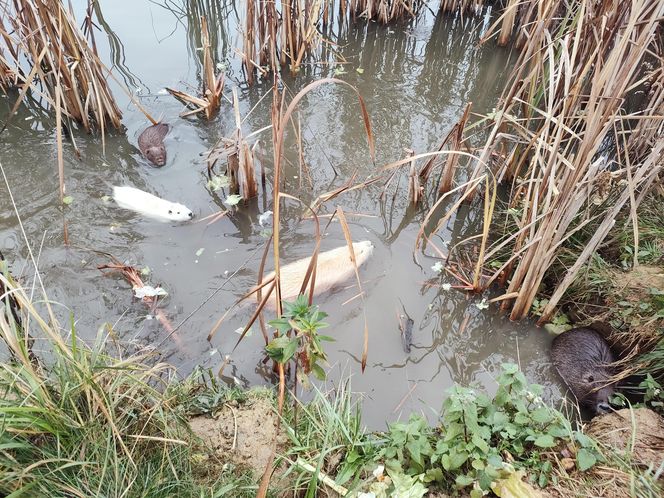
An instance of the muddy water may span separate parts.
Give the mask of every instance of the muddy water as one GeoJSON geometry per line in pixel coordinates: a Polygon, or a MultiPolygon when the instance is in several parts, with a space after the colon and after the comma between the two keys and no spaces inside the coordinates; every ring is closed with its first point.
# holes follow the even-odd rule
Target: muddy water
{"type": "MultiPolygon", "coordinates": [[[[177,117],[184,107],[162,91],[167,86],[186,90],[198,86],[200,50],[192,15],[176,3],[116,1],[101,2],[104,30],[96,34],[103,59],[116,62],[120,74],[153,115],[160,116],[173,127],[166,139],[168,162],[162,169],[153,169],[138,155],[137,136],[148,122],[116,87],[126,130],[107,135],[104,155],[100,138],[75,132],[80,160],[69,145],[65,148],[66,188],[73,201],[63,212],[58,204],[54,122],[35,102],[21,107],[0,139],[0,154],[23,225],[51,299],[56,302],[64,325],[74,313],[78,333],[93,341],[104,322],[112,323],[117,341],[152,347],[185,374],[197,365],[218,369],[225,355],[231,355],[223,380],[245,386],[273,382],[270,370],[262,361],[263,338],[257,329],[233,351],[240,328],[251,314],[249,306],[237,311],[210,342],[205,339],[213,323],[255,280],[266,234],[257,217],[271,205],[270,187],[258,200],[213,223],[168,224],[150,221],[118,208],[106,199],[113,185],[131,185],[188,205],[198,220],[221,209],[224,193],[212,194],[206,186],[204,151],[235,128],[231,106],[226,102],[218,118],[211,122],[177,117]],[[149,284],[160,284],[170,293],[162,305],[177,332],[170,337],[142,304],[133,298],[130,287],[119,275],[103,275],[95,268],[109,259],[92,250],[103,251],[139,268],[150,267],[149,284]],[[64,247],[62,226],[66,220],[70,246],[64,247]]],[[[354,240],[370,240],[375,246],[374,256],[361,271],[367,298],[348,301],[358,291],[340,288],[319,298],[320,307],[329,313],[331,379],[352,375],[352,389],[364,393],[365,423],[375,428],[415,410],[432,417],[441,405],[445,390],[454,382],[477,382],[491,392],[501,362],[519,362],[531,381],[544,384],[549,399],[561,395],[548,359],[549,335],[533,325],[509,323],[494,307],[479,309],[480,299],[455,290],[442,290],[447,277],[438,277],[430,267],[437,261],[429,253],[413,255],[414,240],[431,198],[419,209],[408,208],[405,175],[398,189],[380,199],[380,185],[344,194],[322,208],[325,214],[341,205],[348,214],[354,240]],[[396,314],[406,312],[414,321],[411,353],[403,351],[396,314]],[[365,314],[369,330],[369,354],[366,373],[359,372],[365,314]]],[[[377,166],[402,158],[406,147],[417,152],[431,151],[459,118],[469,100],[475,112],[490,112],[510,65],[510,53],[490,45],[476,49],[478,39],[490,22],[488,14],[480,19],[436,18],[428,13],[415,22],[383,28],[373,23],[339,28],[338,57],[345,65],[309,65],[295,78],[283,75],[292,95],[313,79],[333,75],[356,86],[366,101],[376,140],[377,166]]],[[[362,179],[378,169],[370,160],[356,96],[345,87],[328,85],[321,87],[304,99],[299,111],[306,168],[300,167],[291,139],[286,191],[308,201],[345,183],[355,173],[362,179]]],[[[214,36],[218,63],[227,71],[225,96],[237,87],[245,134],[270,124],[270,85],[263,82],[248,88],[233,48],[240,45],[235,12],[230,8],[210,14],[219,28],[214,36]]],[[[4,186],[0,208],[0,249],[14,260],[13,269],[30,286],[34,280],[26,244],[4,186]]],[[[308,255],[312,248],[313,223],[302,219],[300,207],[288,201],[282,223],[282,252],[287,261],[308,255]]],[[[440,247],[477,233],[480,211],[464,209],[454,216],[436,240],[440,247]]],[[[258,135],[257,155],[271,177],[270,131],[258,135]]],[[[323,251],[345,243],[337,222],[326,228],[323,251]]],[[[4,117],[16,96],[0,99],[4,117]]]]}

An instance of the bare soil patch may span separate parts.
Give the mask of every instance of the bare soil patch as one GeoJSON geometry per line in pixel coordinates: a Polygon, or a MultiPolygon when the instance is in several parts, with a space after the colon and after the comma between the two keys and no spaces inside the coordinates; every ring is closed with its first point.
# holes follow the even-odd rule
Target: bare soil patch
{"type": "Polygon", "coordinates": [[[274,442],[279,446],[285,439],[278,431],[278,418],[269,399],[261,398],[252,398],[244,403],[230,402],[225,404],[213,416],[197,416],[190,419],[190,425],[193,432],[201,440],[199,447],[202,467],[213,467],[229,463],[236,466],[252,470],[255,476],[260,476],[266,468],[274,442]]]}
{"type": "Polygon", "coordinates": [[[664,419],[653,411],[646,408],[640,408],[635,410],[623,409],[594,419],[588,428],[588,435],[619,452],[626,452],[633,461],[644,466],[652,465],[656,469],[664,459],[664,419]]]}

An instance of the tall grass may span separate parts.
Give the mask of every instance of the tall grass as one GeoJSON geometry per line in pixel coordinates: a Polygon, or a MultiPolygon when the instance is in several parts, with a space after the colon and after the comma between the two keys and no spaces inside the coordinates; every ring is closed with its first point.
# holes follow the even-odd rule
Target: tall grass
{"type": "Polygon", "coordinates": [[[25,291],[5,271],[0,274],[0,338],[8,355],[0,366],[0,494],[7,496],[131,497],[138,496],[151,498],[217,496],[254,496],[256,488],[249,475],[237,475],[220,467],[207,475],[196,461],[196,444],[186,419],[187,409],[203,386],[200,382],[180,383],[175,377],[174,368],[144,353],[127,354],[121,346],[112,354],[113,344],[105,339],[111,335],[103,326],[92,348],[80,340],[73,322],[65,329],[60,327],[52,315],[44,317],[25,291]]]}

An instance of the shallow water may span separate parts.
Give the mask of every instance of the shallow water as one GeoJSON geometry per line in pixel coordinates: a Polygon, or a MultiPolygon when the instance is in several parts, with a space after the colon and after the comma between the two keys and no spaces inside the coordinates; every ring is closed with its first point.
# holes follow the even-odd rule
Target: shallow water
{"type": "MultiPolygon", "coordinates": [[[[251,307],[240,308],[209,342],[205,339],[212,325],[255,281],[266,234],[257,217],[271,205],[270,192],[215,223],[164,224],[144,219],[107,201],[112,185],[131,185],[188,205],[198,220],[222,208],[221,198],[207,190],[203,152],[234,129],[232,106],[226,101],[218,118],[211,122],[177,117],[184,107],[161,89],[197,87],[200,55],[195,25],[169,1],[169,9],[152,2],[101,1],[106,31],[96,33],[102,59],[116,61],[120,74],[150,112],[173,126],[166,140],[168,160],[164,168],[152,169],[137,151],[137,137],[148,122],[117,87],[113,91],[121,105],[125,130],[107,135],[104,155],[100,137],[74,133],[82,158],[78,159],[70,145],[65,146],[66,191],[74,200],[63,212],[59,206],[54,121],[34,104],[22,106],[0,139],[0,156],[26,233],[50,295],[66,324],[70,310],[77,319],[77,332],[92,341],[103,322],[112,322],[118,340],[152,346],[185,375],[196,365],[218,369],[227,353],[231,358],[222,375],[225,381],[246,386],[272,382],[271,371],[262,361],[263,340],[257,327],[233,352],[240,328],[251,315],[251,307]],[[180,326],[172,337],[152,317],[119,274],[102,275],[95,267],[109,259],[93,250],[106,252],[131,265],[150,268],[149,284],[161,284],[170,293],[163,306],[172,324],[180,326]],[[63,244],[63,219],[67,224],[70,246],[63,244]]],[[[440,284],[449,281],[431,271],[436,258],[413,251],[416,235],[432,197],[417,211],[408,206],[405,171],[398,192],[380,199],[380,185],[344,194],[322,208],[328,214],[340,205],[348,214],[353,240],[370,240],[375,246],[373,258],[361,270],[367,299],[351,299],[358,291],[341,287],[318,298],[318,305],[330,314],[328,334],[337,338],[329,347],[331,381],[352,374],[352,390],[365,393],[364,422],[375,428],[415,410],[432,417],[440,408],[445,390],[454,382],[477,382],[491,392],[501,362],[519,362],[531,381],[544,384],[549,400],[560,396],[559,382],[548,361],[549,334],[529,323],[511,323],[493,306],[482,311],[476,305],[481,299],[456,290],[443,291],[440,284]],[[403,351],[396,314],[404,311],[414,320],[413,347],[408,355],[403,351]],[[365,313],[370,333],[367,371],[360,373],[365,313]]],[[[337,77],[354,85],[366,101],[376,141],[376,165],[404,158],[404,147],[419,153],[433,150],[460,117],[468,100],[478,114],[492,110],[510,66],[510,53],[491,44],[477,48],[479,38],[490,22],[490,13],[479,19],[439,18],[427,13],[415,22],[386,27],[364,22],[342,29],[337,48],[347,62],[337,77]]],[[[344,184],[354,173],[363,179],[379,168],[371,163],[356,95],[343,86],[324,85],[305,98],[299,108],[304,155],[308,169],[300,172],[291,135],[286,191],[307,201],[344,184]]],[[[218,13],[217,60],[227,69],[225,97],[237,86],[245,135],[270,124],[271,86],[263,81],[248,88],[233,48],[240,45],[234,12],[228,7],[229,15],[218,13]]],[[[33,281],[26,244],[4,185],[0,209],[0,250],[13,261],[12,270],[29,286],[33,281]]],[[[287,262],[308,255],[313,247],[313,222],[301,219],[301,209],[287,201],[282,226],[282,255],[287,262]]],[[[480,211],[463,209],[452,218],[437,240],[440,246],[477,234],[480,211]]],[[[332,65],[309,65],[296,77],[282,75],[293,95],[311,80],[336,74],[332,65]]],[[[258,155],[271,178],[270,130],[259,135],[258,155]]],[[[331,223],[322,242],[323,251],[345,243],[339,223],[331,223]]],[[[0,98],[4,117],[17,95],[0,98]]],[[[82,13],[84,2],[73,2],[82,13]]]]}

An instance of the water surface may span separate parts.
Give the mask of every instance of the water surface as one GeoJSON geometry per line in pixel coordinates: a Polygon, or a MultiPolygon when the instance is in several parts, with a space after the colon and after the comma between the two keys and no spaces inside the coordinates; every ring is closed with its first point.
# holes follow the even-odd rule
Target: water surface
{"type": "MultiPolygon", "coordinates": [[[[116,71],[150,112],[173,126],[166,140],[169,162],[161,169],[151,168],[137,151],[137,137],[148,122],[117,87],[114,91],[123,111],[124,130],[108,134],[103,152],[101,138],[76,131],[80,160],[70,145],[65,146],[66,190],[74,202],[63,210],[59,207],[54,121],[34,103],[22,106],[0,139],[0,156],[26,233],[51,299],[57,302],[64,324],[75,315],[79,334],[92,341],[103,324],[110,321],[119,341],[152,347],[185,375],[198,365],[218,370],[225,355],[231,355],[222,379],[245,386],[273,382],[271,370],[263,361],[263,340],[258,328],[233,351],[238,333],[251,314],[251,307],[240,308],[208,343],[206,334],[223,312],[255,282],[267,230],[258,223],[258,216],[272,205],[269,185],[259,198],[215,223],[166,224],[146,220],[107,201],[112,185],[131,185],[188,205],[198,220],[221,209],[225,193],[209,192],[203,155],[220,137],[230,135],[235,127],[232,107],[227,100],[214,121],[178,118],[184,107],[162,91],[167,86],[189,91],[198,87],[201,56],[196,14],[174,4],[118,0],[101,2],[104,30],[96,34],[103,60],[116,62],[116,71]],[[118,274],[102,275],[95,266],[108,262],[108,257],[93,251],[102,251],[139,268],[150,267],[149,284],[160,284],[170,292],[162,307],[177,331],[171,338],[118,274]],[[70,245],[64,244],[62,223],[66,221],[70,245]]],[[[435,197],[430,195],[417,210],[408,205],[405,172],[382,199],[382,182],[344,194],[325,205],[320,212],[330,214],[338,205],[347,212],[354,240],[370,240],[375,246],[374,256],[361,271],[367,298],[348,301],[358,290],[341,287],[317,299],[321,308],[329,313],[331,381],[351,374],[353,390],[364,393],[365,422],[373,428],[417,410],[432,418],[441,405],[445,390],[455,382],[476,383],[493,392],[500,363],[518,361],[530,380],[545,385],[548,399],[561,395],[548,358],[549,334],[528,323],[511,323],[494,308],[479,309],[480,298],[441,285],[454,282],[432,271],[436,257],[413,251],[418,228],[435,197]],[[405,312],[414,320],[413,345],[409,355],[403,351],[396,314],[405,312]],[[360,372],[365,314],[369,329],[369,352],[366,372],[360,372]]],[[[376,164],[372,164],[355,93],[340,85],[324,85],[304,99],[299,109],[305,167],[300,166],[291,131],[287,141],[286,191],[306,202],[345,183],[354,174],[359,180],[377,172],[379,166],[404,157],[406,148],[419,153],[435,149],[471,102],[476,113],[490,112],[510,69],[510,53],[489,43],[478,48],[478,40],[490,21],[490,11],[480,18],[436,17],[427,12],[416,21],[385,27],[363,22],[335,29],[338,53],[325,60],[345,60],[347,64],[308,64],[297,76],[281,75],[291,96],[319,77],[335,76],[354,85],[365,99],[376,141],[376,164]]],[[[226,99],[237,87],[245,135],[270,125],[271,83],[262,81],[248,87],[234,48],[241,46],[235,9],[228,6],[211,15],[217,62],[226,72],[226,99]]],[[[0,250],[13,260],[12,270],[29,286],[33,281],[26,244],[7,194],[0,203],[0,250]]],[[[313,226],[296,203],[286,201],[282,223],[282,255],[287,262],[309,255],[313,247],[313,226]]],[[[478,233],[482,213],[471,206],[454,215],[435,241],[442,247],[478,233]]],[[[272,161],[270,130],[258,135],[257,156],[271,179],[272,161]]],[[[339,223],[329,225],[321,247],[325,250],[345,244],[339,223]]],[[[4,116],[17,95],[0,98],[4,116]]],[[[85,1],[73,4],[82,13],[85,1]]]]}

